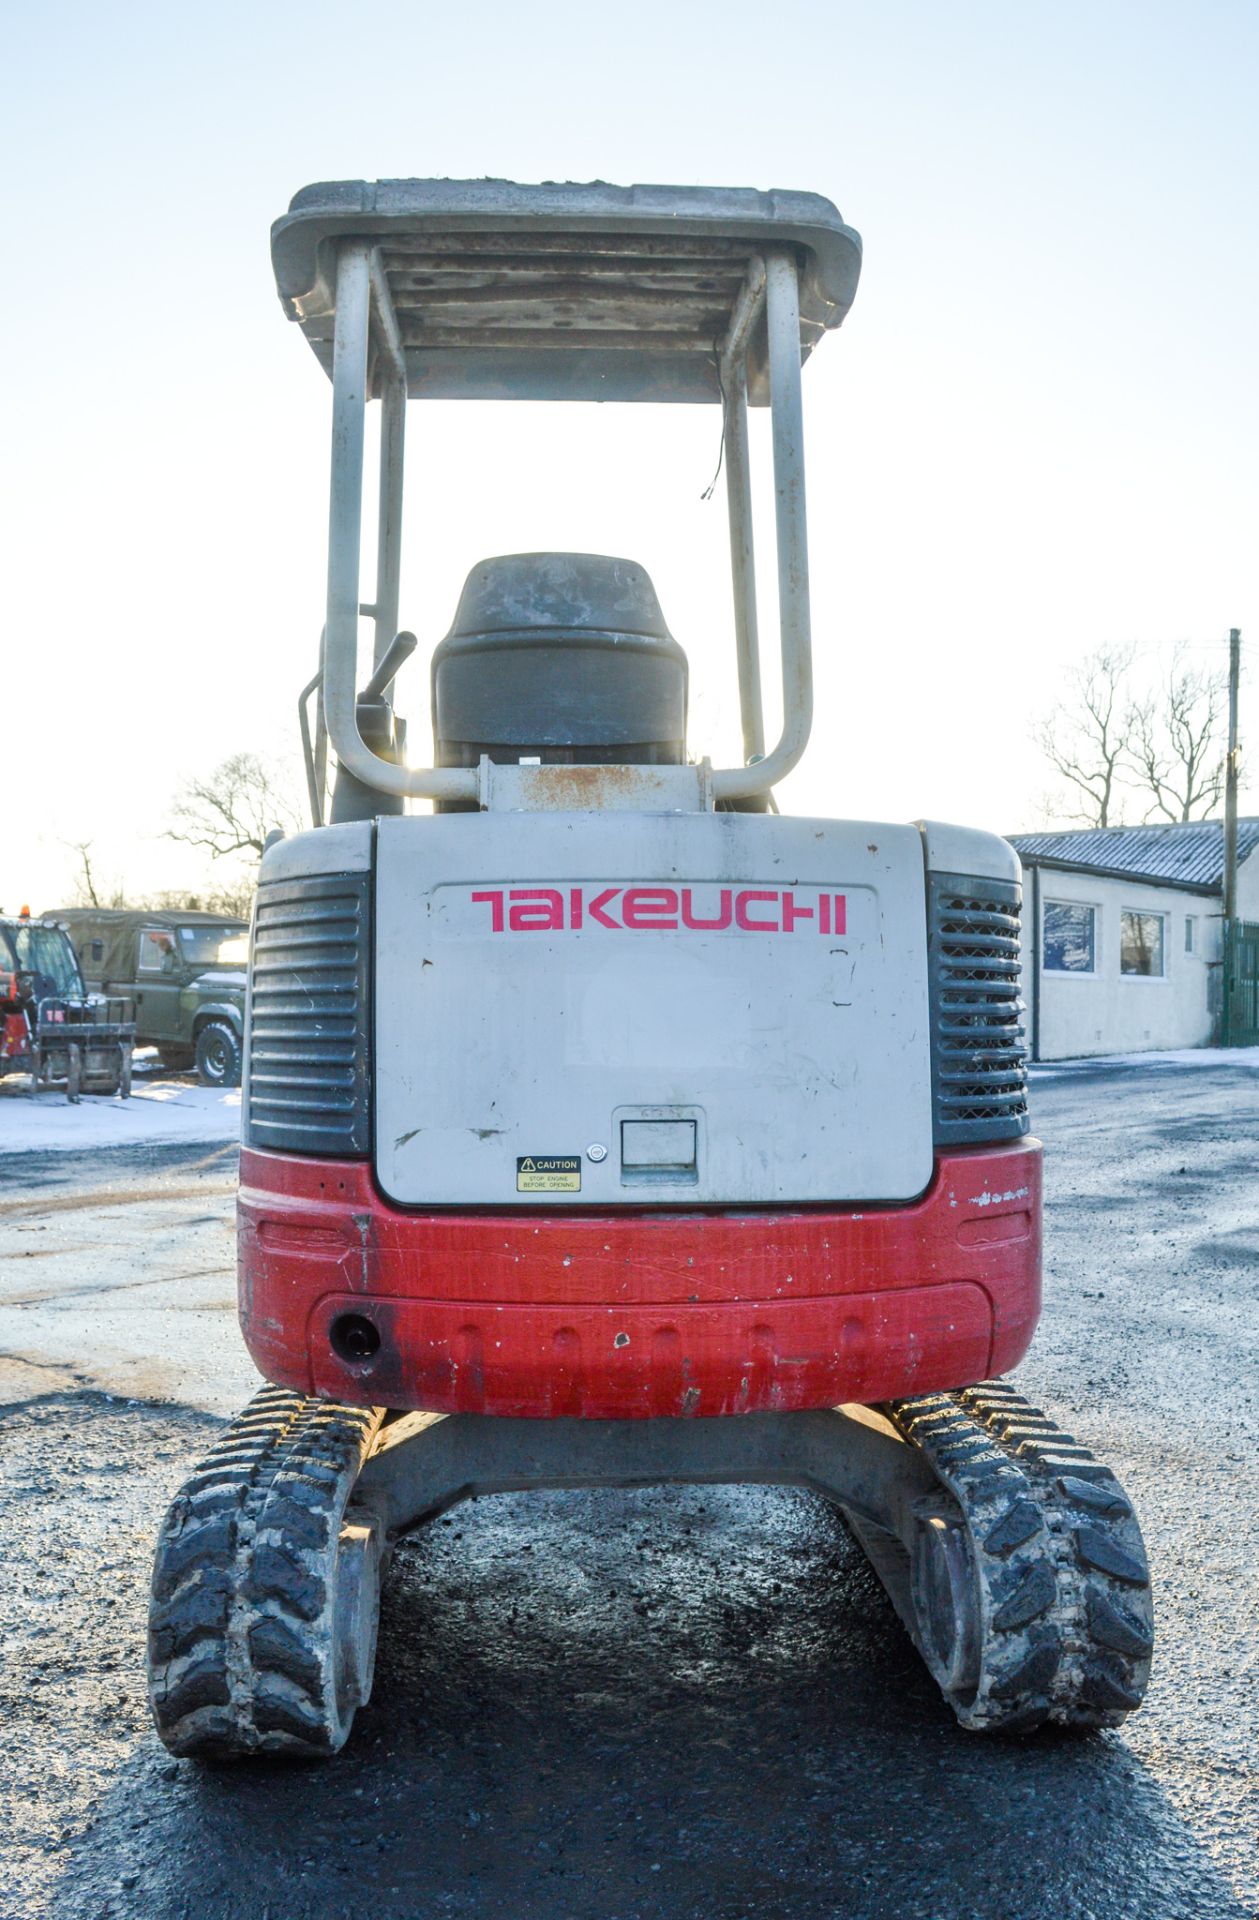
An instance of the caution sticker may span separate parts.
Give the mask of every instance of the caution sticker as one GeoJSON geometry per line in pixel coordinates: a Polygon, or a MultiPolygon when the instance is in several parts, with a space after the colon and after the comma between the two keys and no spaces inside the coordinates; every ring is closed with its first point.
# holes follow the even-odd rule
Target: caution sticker
{"type": "Polygon", "coordinates": [[[517,1158],[517,1191],[524,1193],[553,1192],[575,1192],[581,1189],[581,1155],[532,1155],[517,1158]]]}

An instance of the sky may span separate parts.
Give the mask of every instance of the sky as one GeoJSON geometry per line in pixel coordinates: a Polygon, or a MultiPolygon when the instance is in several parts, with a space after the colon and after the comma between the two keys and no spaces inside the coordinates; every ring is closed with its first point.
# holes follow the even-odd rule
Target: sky
{"type": "MultiPolygon", "coordinates": [[[[1050,779],[1029,728],[1062,691],[1070,664],[1100,645],[1135,642],[1151,661],[1179,639],[1219,666],[1232,625],[1259,659],[1258,376],[1259,9],[1252,4],[925,4],[641,4],[630,10],[571,5],[224,4],[70,4],[8,10],[0,117],[6,246],[0,582],[3,586],[0,907],[58,905],[73,884],[73,843],[90,839],[98,872],[139,892],[197,882],[193,859],[161,835],[178,786],[240,749],[278,757],[298,776],[295,695],[313,671],[324,590],[330,385],[274,297],[268,226],[307,181],[415,175],[792,187],[825,193],[863,236],[866,261],[854,310],[804,372],[817,712],[811,751],[779,794],[785,811],[892,821],[924,816],[1011,831],[1043,824],[1050,779]]],[[[723,489],[704,503],[720,440],[717,409],[426,404],[411,406],[401,617],[422,643],[397,688],[414,754],[427,735],[427,656],[450,622],[464,574],[484,554],[545,549],[624,553],[645,564],[692,666],[691,747],[729,765],[738,736],[723,489]]],[[[761,585],[771,581],[772,521],[759,492],[761,585]]],[[[761,619],[767,686],[776,678],[769,596],[761,619]]],[[[767,472],[766,419],[755,417],[753,456],[767,472]]],[[[1243,745],[1259,677],[1243,683],[1243,745]]]]}

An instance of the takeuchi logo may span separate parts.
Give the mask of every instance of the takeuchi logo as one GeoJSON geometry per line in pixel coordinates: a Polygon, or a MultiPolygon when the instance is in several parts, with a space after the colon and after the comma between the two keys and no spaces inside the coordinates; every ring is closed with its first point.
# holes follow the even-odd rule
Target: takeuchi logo
{"type": "Polygon", "coordinates": [[[578,931],[719,933],[724,932],[844,935],[848,918],[845,894],[813,888],[674,887],[654,884],[622,886],[597,884],[567,887],[525,886],[471,891],[471,903],[484,911],[486,929],[494,934],[578,931]]]}

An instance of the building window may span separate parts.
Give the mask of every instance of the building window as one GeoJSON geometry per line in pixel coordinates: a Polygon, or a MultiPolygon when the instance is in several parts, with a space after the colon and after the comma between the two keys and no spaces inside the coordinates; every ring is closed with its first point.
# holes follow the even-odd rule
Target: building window
{"type": "Polygon", "coordinates": [[[1196,916],[1185,916],[1185,932],[1184,949],[1187,955],[1195,952],[1196,932],[1196,916]]]}
{"type": "Polygon", "coordinates": [[[1120,971],[1124,975],[1161,978],[1164,974],[1164,914],[1124,910],[1121,914],[1120,947],[1120,971]]]}
{"type": "Polygon", "coordinates": [[[1043,970],[1087,974],[1096,972],[1096,910],[1090,906],[1048,901],[1043,906],[1043,970]]]}

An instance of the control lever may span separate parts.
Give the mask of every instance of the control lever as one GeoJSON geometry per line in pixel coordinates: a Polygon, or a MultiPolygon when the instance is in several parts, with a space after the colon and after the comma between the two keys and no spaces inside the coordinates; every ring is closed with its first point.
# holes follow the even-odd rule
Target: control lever
{"type": "Polygon", "coordinates": [[[360,703],[381,701],[401,667],[414,652],[418,644],[416,635],[412,632],[404,630],[395,635],[358,698],[360,703]]]}

